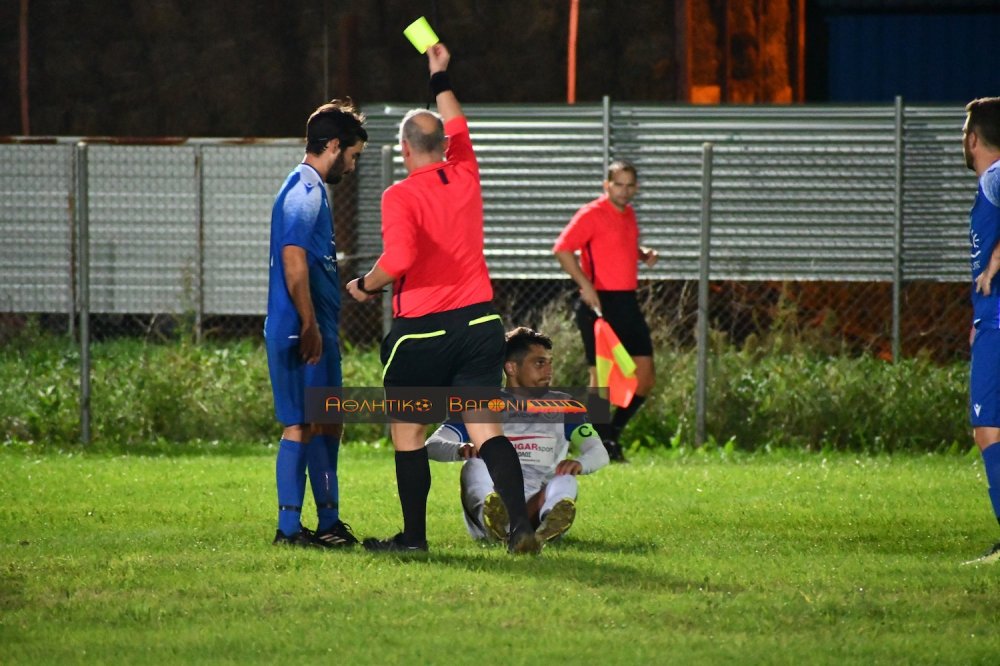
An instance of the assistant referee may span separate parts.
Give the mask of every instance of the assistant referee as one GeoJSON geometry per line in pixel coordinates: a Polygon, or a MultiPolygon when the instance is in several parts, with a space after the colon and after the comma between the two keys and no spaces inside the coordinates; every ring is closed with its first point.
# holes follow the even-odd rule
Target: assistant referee
{"type": "Polygon", "coordinates": [[[639,244],[639,229],[631,202],[638,190],[637,171],[633,164],[625,160],[615,160],[608,166],[603,195],[579,209],[556,240],[553,251],[561,266],[580,287],[580,296],[574,308],[589,367],[591,387],[598,387],[594,327],[597,310],[617,334],[636,365],[637,389],[628,406],[616,409],[610,424],[596,424],[612,462],[626,462],[619,440],[625,427],[644,402],[656,382],[650,331],[639,306],[636,292],[638,284],[638,261],[652,267],[658,260],[657,250],[639,244]],[[580,254],[579,262],[575,254],[578,250],[580,254]]]}
{"type": "MultiPolygon", "coordinates": [[[[421,108],[408,112],[400,124],[400,147],[408,177],[385,190],[382,199],[383,253],[368,274],[347,284],[348,291],[357,301],[367,301],[389,284],[393,283],[393,324],[381,347],[384,387],[482,386],[500,387],[505,345],[503,322],[492,306],[493,292],[484,257],[483,205],[478,166],[465,117],[450,84],[447,69],[451,55],[441,42],[427,50],[431,85],[439,115],[421,108]]],[[[380,551],[426,550],[426,507],[431,481],[423,424],[392,421],[391,434],[395,450],[397,486],[403,515],[403,531],[387,539],[365,539],[365,549],[380,551]]],[[[538,553],[542,547],[528,518],[523,491],[523,476],[516,451],[498,422],[477,422],[473,414],[465,422],[471,440],[485,463],[512,522],[508,550],[513,553],[538,553]]]]}

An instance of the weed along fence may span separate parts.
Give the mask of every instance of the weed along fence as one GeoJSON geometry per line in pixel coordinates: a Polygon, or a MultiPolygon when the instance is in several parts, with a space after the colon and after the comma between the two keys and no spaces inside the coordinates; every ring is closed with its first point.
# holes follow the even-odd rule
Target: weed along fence
{"type": "MultiPolygon", "coordinates": [[[[658,343],[708,352],[710,335],[740,347],[769,334],[777,326],[789,328],[833,353],[870,354],[893,361],[923,353],[945,361],[960,357],[967,344],[967,213],[976,184],[964,165],[960,141],[964,109],[907,105],[865,106],[706,107],[620,104],[607,99],[601,104],[566,106],[466,106],[481,168],[485,205],[487,259],[506,324],[538,325],[554,312],[567,313],[573,289],[550,253],[553,240],[578,207],[600,194],[604,166],[610,158],[628,158],[638,167],[640,191],[635,202],[643,243],[660,251],[657,267],[640,269],[640,295],[650,318],[664,324],[653,331],[658,343]]],[[[259,141],[206,139],[135,143],[67,138],[15,140],[0,145],[0,326],[11,334],[29,318],[52,330],[67,332],[81,341],[81,420],[84,441],[89,438],[89,340],[132,335],[157,339],[259,336],[266,303],[266,274],[270,208],[278,186],[303,153],[300,140],[259,141]]],[[[396,125],[408,106],[389,104],[366,108],[371,143],[356,172],[332,190],[341,277],[346,280],[368,269],[381,249],[379,199],[386,185],[405,176],[395,142],[396,125]]],[[[386,322],[383,307],[344,301],[342,337],[354,344],[371,345],[381,336],[386,322]]],[[[698,387],[708,391],[707,363],[699,362],[698,387]]]]}

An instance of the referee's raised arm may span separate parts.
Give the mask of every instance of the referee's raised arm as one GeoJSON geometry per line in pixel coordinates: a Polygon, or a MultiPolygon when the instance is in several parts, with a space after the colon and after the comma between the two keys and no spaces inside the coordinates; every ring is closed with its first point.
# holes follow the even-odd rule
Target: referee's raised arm
{"type": "Polygon", "coordinates": [[[430,72],[430,87],[435,96],[436,105],[444,123],[452,119],[463,115],[461,106],[452,89],[447,70],[450,59],[450,54],[444,44],[440,42],[428,48],[427,52],[430,72]]]}

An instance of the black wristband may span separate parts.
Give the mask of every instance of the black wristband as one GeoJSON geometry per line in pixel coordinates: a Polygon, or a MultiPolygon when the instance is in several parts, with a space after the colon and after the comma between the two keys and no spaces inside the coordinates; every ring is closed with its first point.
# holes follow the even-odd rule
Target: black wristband
{"type": "Polygon", "coordinates": [[[365,286],[364,279],[365,281],[365,276],[363,275],[358,278],[358,286],[359,290],[366,294],[371,295],[375,295],[384,292],[384,289],[369,290],[365,286]]]}
{"type": "Polygon", "coordinates": [[[432,74],[429,81],[430,90],[435,97],[442,92],[453,90],[451,84],[447,71],[440,71],[432,74]]]}

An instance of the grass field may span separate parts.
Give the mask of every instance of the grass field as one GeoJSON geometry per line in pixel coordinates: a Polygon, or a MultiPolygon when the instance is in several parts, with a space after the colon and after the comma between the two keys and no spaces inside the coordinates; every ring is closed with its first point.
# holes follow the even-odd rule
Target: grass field
{"type": "MultiPolygon", "coordinates": [[[[153,457],[67,455],[0,452],[0,664],[303,662],[326,658],[332,663],[611,663],[913,663],[996,664],[1000,655],[1000,566],[960,566],[998,537],[977,457],[949,455],[866,457],[788,453],[730,456],[720,453],[636,457],[631,465],[611,467],[583,480],[578,521],[565,540],[547,548],[541,557],[513,559],[498,547],[481,547],[466,536],[457,503],[458,465],[434,465],[429,517],[430,555],[409,557],[271,548],[274,527],[273,455],[153,457]]],[[[360,536],[388,536],[400,527],[390,452],[349,446],[341,458],[343,514],[360,536]]]]}

